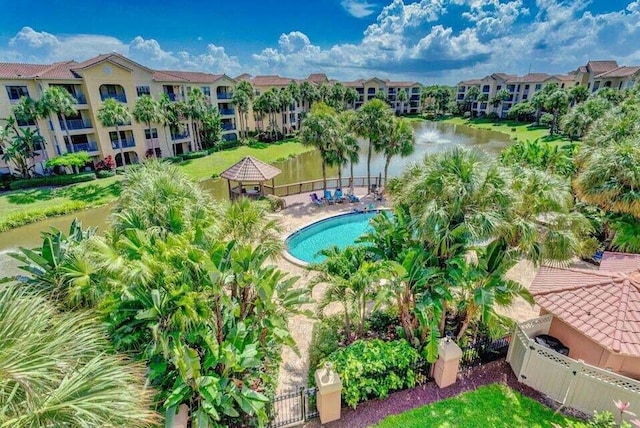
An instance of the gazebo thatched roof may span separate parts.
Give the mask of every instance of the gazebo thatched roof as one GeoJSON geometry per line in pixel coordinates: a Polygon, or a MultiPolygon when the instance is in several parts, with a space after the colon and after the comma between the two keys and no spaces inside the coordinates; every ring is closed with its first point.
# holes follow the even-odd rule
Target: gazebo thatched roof
{"type": "Polygon", "coordinates": [[[275,167],[258,160],[250,156],[247,156],[223,172],[220,176],[226,179],[239,182],[263,182],[271,179],[280,174],[282,171],[275,167]]]}

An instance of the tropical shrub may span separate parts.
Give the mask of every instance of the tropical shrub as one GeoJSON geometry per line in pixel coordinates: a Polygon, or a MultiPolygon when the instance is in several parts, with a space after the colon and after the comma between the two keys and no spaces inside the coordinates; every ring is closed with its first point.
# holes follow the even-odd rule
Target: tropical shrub
{"type": "Polygon", "coordinates": [[[69,167],[78,168],[86,165],[91,162],[92,158],[86,151],[81,151],[79,152],[68,152],[62,155],[57,156],[50,159],[45,162],[45,166],[49,168],[58,167],[69,167]]]}
{"type": "Polygon", "coordinates": [[[96,177],[99,179],[101,179],[115,176],[116,174],[117,173],[113,170],[99,170],[97,171],[96,172],[96,177]]]}
{"type": "Polygon", "coordinates": [[[539,123],[540,121],[540,124],[547,127],[551,127],[554,122],[554,116],[550,113],[544,113],[540,118],[539,123]]]}
{"type": "Polygon", "coordinates": [[[486,117],[487,119],[492,120],[496,120],[500,118],[499,114],[496,112],[491,112],[486,115],[486,117]]]}
{"type": "Polygon", "coordinates": [[[161,160],[164,162],[175,164],[178,164],[182,162],[184,160],[182,156],[174,156],[170,157],[166,157],[161,160]]]}
{"type": "Polygon", "coordinates": [[[228,149],[238,147],[242,144],[239,140],[223,140],[216,143],[215,147],[215,151],[219,151],[228,149]]]}
{"type": "Polygon", "coordinates": [[[309,366],[311,369],[309,372],[310,384],[314,384],[315,380],[314,377],[315,369],[320,367],[320,362],[346,345],[344,331],[344,321],[340,315],[334,315],[323,318],[318,322],[314,323],[311,339],[309,346],[309,366]]]}
{"type": "Polygon", "coordinates": [[[379,398],[386,398],[391,391],[414,387],[420,379],[415,370],[416,366],[420,360],[420,355],[405,339],[387,342],[377,339],[372,340],[359,340],[343,349],[336,351],[320,364],[321,368],[327,361],[340,376],[343,385],[342,396],[346,404],[354,408],[360,402],[372,397],[379,398]]]}
{"type": "Polygon", "coordinates": [[[151,398],[153,393],[146,385],[143,365],[132,362],[122,355],[114,353],[113,348],[106,339],[101,323],[84,312],[60,312],[48,301],[40,295],[28,292],[14,283],[0,288],[0,369],[0,409],[0,426],[7,427],[116,427],[143,427],[156,426],[160,421],[160,416],[151,410],[151,398]]]}
{"type": "Polygon", "coordinates": [[[183,154],[182,157],[185,160],[200,158],[207,156],[208,152],[205,150],[201,151],[196,151],[183,154]]]}
{"type": "Polygon", "coordinates": [[[275,195],[266,195],[266,199],[269,203],[270,209],[273,213],[274,212],[280,211],[286,207],[286,203],[284,199],[275,195]]]}
{"type": "Polygon", "coordinates": [[[560,146],[553,146],[548,143],[540,142],[539,140],[529,141],[528,140],[516,143],[504,149],[501,153],[499,158],[502,165],[510,167],[517,166],[536,169],[568,177],[574,175],[577,169],[573,157],[575,149],[573,145],[560,146]]]}
{"type": "Polygon", "coordinates": [[[116,164],[112,156],[108,154],[104,159],[97,162],[96,165],[96,169],[97,171],[106,170],[115,170],[116,168],[116,164]]]}
{"type": "Polygon", "coordinates": [[[96,178],[96,174],[92,172],[88,173],[63,175],[54,175],[37,178],[16,180],[10,183],[10,188],[13,190],[47,186],[61,186],[95,180],[96,178]]]}

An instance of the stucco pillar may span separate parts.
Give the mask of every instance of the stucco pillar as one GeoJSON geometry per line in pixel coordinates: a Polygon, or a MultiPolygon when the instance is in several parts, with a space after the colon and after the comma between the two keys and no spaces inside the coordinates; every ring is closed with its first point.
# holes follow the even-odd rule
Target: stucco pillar
{"type": "Polygon", "coordinates": [[[456,382],[459,365],[460,360],[462,356],[462,351],[450,338],[442,338],[438,346],[438,358],[435,363],[433,371],[433,376],[436,383],[440,388],[444,388],[453,384],[456,382]]]}
{"type": "Polygon", "coordinates": [[[341,395],[342,383],[337,373],[332,370],[329,366],[325,366],[325,368],[316,370],[315,375],[316,385],[318,389],[317,394],[317,406],[321,423],[323,424],[340,419],[341,415],[341,395]]]}
{"type": "Polygon", "coordinates": [[[179,407],[178,412],[174,414],[167,413],[167,417],[165,423],[165,428],[187,428],[189,419],[189,407],[185,404],[181,404],[179,407]]]}

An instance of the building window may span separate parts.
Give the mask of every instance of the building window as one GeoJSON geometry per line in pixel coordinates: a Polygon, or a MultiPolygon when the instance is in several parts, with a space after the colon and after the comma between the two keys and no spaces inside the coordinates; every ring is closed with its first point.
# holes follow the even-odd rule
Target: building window
{"type": "Polygon", "coordinates": [[[535,87],[535,91],[537,91],[541,89],[542,85],[543,84],[536,84],[535,87]]]}
{"type": "Polygon", "coordinates": [[[530,86],[529,84],[526,84],[524,88],[525,90],[529,90],[530,86]]]}
{"type": "Polygon", "coordinates": [[[497,91],[501,90],[502,88],[501,84],[500,86],[499,84],[496,88],[497,91]]]}
{"type": "Polygon", "coordinates": [[[151,129],[146,129],[144,130],[145,134],[145,139],[148,140],[153,139],[157,139],[158,137],[158,135],[157,128],[149,128],[151,129]]]}
{"type": "Polygon", "coordinates": [[[144,95],[150,95],[150,87],[148,86],[136,86],[137,96],[140,97],[144,95]]]}
{"type": "Polygon", "coordinates": [[[210,88],[209,86],[202,86],[201,89],[204,95],[209,96],[211,95],[210,88]]]}
{"type": "Polygon", "coordinates": [[[522,99],[523,100],[527,100],[528,96],[528,94],[523,94],[522,99]]]}
{"type": "Polygon", "coordinates": [[[412,88],[412,94],[418,94],[420,92],[420,88],[412,88]]]}
{"type": "Polygon", "coordinates": [[[22,96],[29,97],[29,94],[26,86],[6,86],[7,91],[9,98],[11,101],[15,101],[19,100],[22,96]]]}
{"type": "Polygon", "coordinates": [[[484,85],[481,92],[486,93],[490,92],[490,86],[488,85],[484,85]]]}

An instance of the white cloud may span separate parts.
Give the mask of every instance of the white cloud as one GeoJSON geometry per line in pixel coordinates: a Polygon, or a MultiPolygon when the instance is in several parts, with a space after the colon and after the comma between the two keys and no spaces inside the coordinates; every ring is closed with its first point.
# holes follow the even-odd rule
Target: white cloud
{"type": "Polygon", "coordinates": [[[373,14],[377,5],[373,3],[370,3],[366,0],[342,0],[341,5],[348,13],[357,18],[364,18],[373,14]]]}

